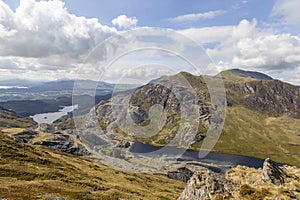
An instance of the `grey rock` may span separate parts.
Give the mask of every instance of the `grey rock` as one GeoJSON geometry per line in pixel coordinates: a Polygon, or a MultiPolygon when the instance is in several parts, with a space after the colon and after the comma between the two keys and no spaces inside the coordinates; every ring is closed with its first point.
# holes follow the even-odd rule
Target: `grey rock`
{"type": "Polygon", "coordinates": [[[92,154],[85,148],[85,147],[79,144],[76,146],[75,147],[73,138],[68,135],[63,134],[58,132],[54,133],[56,134],[53,134],[54,137],[50,139],[39,141],[34,143],[34,145],[40,145],[60,151],[73,154],[79,156],[83,156],[92,154]]]}
{"type": "Polygon", "coordinates": [[[55,131],[55,127],[54,127],[49,124],[41,123],[43,124],[39,124],[39,127],[40,131],[49,132],[51,133],[55,131]]]}
{"type": "Polygon", "coordinates": [[[13,136],[17,141],[25,143],[29,143],[34,139],[37,134],[38,136],[38,133],[34,131],[26,130],[24,131],[23,131],[17,134],[14,134],[13,136]]]}
{"type": "Polygon", "coordinates": [[[276,185],[281,185],[285,183],[285,180],[288,176],[284,169],[280,167],[274,162],[269,158],[268,158],[264,161],[263,165],[262,174],[262,180],[265,182],[270,182],[276,185]]]}
{"type": "Polygon", "coordinates": [[[117,143],[117,147],[122,148],[129,148],[131,145],[132,144],[128,141],[124,139],[118,144],[117,143]]]}
{"type": "Polygon", "coordinates": [[[237,190],[237,189],[236,185],[232,182],[228,180],[223,176],[212,172],[207,171],[205,172],[197,172],[192,176],[188,182],[186,187],[178,199],[179,200],[197,200],[212,199],[212,196],[215,195],[219,194],[223,196],[224,197],[232,197],[232,193],[237,190]]]}
{"type": "Polygon", "coordinates": [[[67,200],[65,198],[57,197],[55,197],[50,194],[39,194],[36,196],[41,197],[45,197],[49,199],[50,200],[67,200]]]}
{"type": "Polygon", "coordinates": [[[188,182],[188,180],[192,177],[193,173],[194,172],[189,169],[185,167],[181,167],[183,168],[179,168],[175,171],[173,171],[167,172],[167,177],[171,179],[178,180],[184,182],[188,182]]]}
{"type": "Polygon", "coordinates": [[[146,112],[142,109],[136,106],[132,106],[129,108],[129,112],[131,117],[134,122],[134,123],[139,124],[140,124],[145,121],[148,117],[148,113],[146,112]]]}

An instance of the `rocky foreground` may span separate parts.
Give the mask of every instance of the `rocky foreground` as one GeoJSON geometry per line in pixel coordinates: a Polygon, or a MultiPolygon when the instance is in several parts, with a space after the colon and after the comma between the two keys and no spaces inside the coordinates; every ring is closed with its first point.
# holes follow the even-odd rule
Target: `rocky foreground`
{"type": "Polygon", "coordinates": [[[221,199],[268,199],[285,200],[292,199],[296,200],[300,199],[300,183],[299,179],[300,175],[300,169],[290,166],[284,166],[280,167],[268,158],[264,161],[263,169],[258,169],[258,170],[251,168],[240,166],[238,166],[229,171],[224,175],[217,174],[209,171],[199,171],[193,174],[193,175],[188,182],[186,187],[180,196],[178,200],[195,200],[214,199],[218,200],[221,199]]]}

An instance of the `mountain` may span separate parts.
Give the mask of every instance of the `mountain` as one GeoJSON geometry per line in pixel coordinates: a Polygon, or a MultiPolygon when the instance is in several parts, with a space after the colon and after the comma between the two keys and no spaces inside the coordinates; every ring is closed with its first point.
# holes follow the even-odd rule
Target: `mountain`
{"type": "Polygon", "coordinates": [[[33,120],[28,118],[24,118],[9,110],[5,109],[1,107],[0,108],[0,130],[3,128],[11,128],[9,127],[23,128],[32,126],[36,124],[33,120]]]}
{"type": "MultiPolygon", "coordinates": [[[[112,138],[120,138],[120,142],[124,139],[132,141],[136,140],[158,146],[163,146],[167,144],[178,146],[189,143],[192,149],[200,149],[206,136],[207,128],[212,124],[221,123],[223,119],[218,114],[212,119],[210,111],[214,109],[210,98],[210,94],[205,82],[209,77],[213,82],[219,77],[196,76],[183,72],[172,76],[162,77],[136,89],[131,95],[125,94],[119,94],[107,101],[103,101],[93,108],[86,118],[85,128],[92,128],[98,126],[112,138]],[[193,123],[199,122],[198,128],[186,126],[188,120],[193,123]],[[189,120],[189,114],[197,110],[197,118],[189,120]],[[153,131],[158,131],[155,135],[147,135],[147,125],[153,131]],[[133,123],[130,125],[126,124],[128,110],[133,123]],[[186,85],[190,85],[193,89],[196,99],[190,91],[186,85]],[[153,106],[159,104],[166,112],[162,114],[159,107],[153,106]],[[130,105],[127,109],[119,105],[130,105]],[[151,123],[150,117],[154,117],[151,123]],[[117,109],[118,113],[112,112],[117,109]],[[95,119],[94,113],[98,114],[95,119]],[[186,118],[182,119],[183,114],[186,118]]],[[[245,71],[234,69],[220,73],[224,83],[227,101],[226,116],[222,133],[213,151],[217,152],[250,156],[262,158],[270,157],[276,161],[299,165],[300,161],[299,149],[300,145],[300,87],[279,81],[261,73],[245,71]]],[[[113,144],[116,140],[109,140],[113,144]]]]}

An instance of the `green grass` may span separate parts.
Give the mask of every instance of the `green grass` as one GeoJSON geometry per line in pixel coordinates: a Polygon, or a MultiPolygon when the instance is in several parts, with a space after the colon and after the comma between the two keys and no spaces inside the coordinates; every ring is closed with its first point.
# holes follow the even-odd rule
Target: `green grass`
{"type": "MultiPolygon", "coordinates": [[[[223,132],[213,150],[213,151],[225,153],[243,155],[263,158],[269,157],[275,161],[287,163],[295,165],[299,167],[300,165],[300,156],[299,152],[300,146],[300,137],[296,134],[300,129],[300,119],[297,119],[286,116],[276,117],[271,117],[262,114],[256,111],[254,111],[241,107],[229,107],[228,109],[223,132]]],[[[192,146],[195,149],[200,148],[202,143],[201,142],[192,146]]]]}

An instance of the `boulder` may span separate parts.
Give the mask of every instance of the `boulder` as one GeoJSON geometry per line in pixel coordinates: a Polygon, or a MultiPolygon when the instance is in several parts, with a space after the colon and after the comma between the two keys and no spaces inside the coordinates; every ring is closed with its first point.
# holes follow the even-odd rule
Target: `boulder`
{"type": "Polygon", "coordinates": [[[117,147],[122,148],[129,148],[131,145],[132,144],[128,141],[124,139],[122,141],[121,140],[119,144],[117,144],[117,147]]]}
{"type": "Polygon", "coordinates": [[[214,197],[212,196],[220,195],[225,198],[229,198],[232,197],[233,192],[237,191],[237,186],[232,182],[226,179],[223,175],[215,173],[208,171],[204,171],[206,172],[197,172],[193,174],[193,175],[188,182],[186,187],[178,199],[179,200],[198,200],[211,199],[214,197]]]}
{"type": "Polygon", "coordinates": [[[192,177],[193,173],[194,172],[189,169],[185,167],[180,167],[182,168],[179,168],[175,171],[173,171],[167,172],[167,177],[171,179],[182,181],[184,182],[188,182],[188,180],[192,177]]]}
{"type": "Polygon", "coordinates": [[[265,182],[270,182],[276,185],[281,185],[285,183],[285,180],[288,176],[283,168],[280,167],[274,162],[269,158],[266,158],[263,164],[262,175],[262,180],[265,182]]]}

